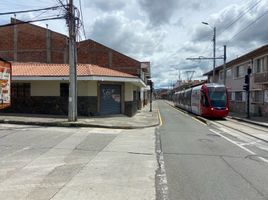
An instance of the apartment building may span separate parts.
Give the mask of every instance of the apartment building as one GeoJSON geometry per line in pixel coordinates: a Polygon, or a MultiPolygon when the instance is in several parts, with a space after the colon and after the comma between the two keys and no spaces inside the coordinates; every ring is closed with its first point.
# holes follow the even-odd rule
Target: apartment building
{"type": "MultiPolygon", "coordinates": [[[[226,85],[228,89],[230,102],[230,111],[240,113],[246,113],[247,103],[247,93],[243,90],[243,86],[245,83],[245,76],[250,68],[252,72],[250,76],[250,111],[251,115],[262,116],[268,116],[268,45],[265,45],[241,56],[226,63],[226,85]]],[[[215,78],[217,83],[224,83],[224,66],[220,64],[215,70],[215,78]]],[[[213,71],[212,70],[204,74],[208,77],[208,81],[212,82],[213,71]]]]}

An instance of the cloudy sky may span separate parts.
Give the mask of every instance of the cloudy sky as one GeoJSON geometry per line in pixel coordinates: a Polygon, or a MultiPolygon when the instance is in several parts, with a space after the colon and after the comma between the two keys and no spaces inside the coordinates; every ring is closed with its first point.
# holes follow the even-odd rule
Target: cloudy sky
{"type": "MultiPolygon", "coordinates": [[[[194,71],[193,79],[203,79],[202,74],[212,69],[212,61],[192,61],[186,60],[186,58],[203,56],[212,58],[213,48],[212,38],[214,33],[212,29],[215,25],[217,32],[216,56],[223,56],[223,45],[227,44],[227,60],[230,60],[261,46],[268,43],[268,0],[262,0],[147,0],[80,0],[81,4],[85,34],[81,30],[80,39],[88,38],[92,39],[140,61],[151,61],[152,75],[156,87],[168,87],[178,79],[180,71],[181,79],[187,79],[187,71],[194,71]],[[207,22],[210,26],[205,25],[200,22],[207,22]]],[[[1,0],[0,8],[1,12],[47,7],[59,5],[59,0],[15,0],[1,0]]],[[[25,20],[38,19],[62,14],[63,11],[54,11],[44,12],[36,13],[18,14],[16,18],[25,20]]],[[[44,26],[48,24],[50,29],[56,31],[67,34],[67,28],[63,20],[58,20],[54,21],[40,22],[37,25],[44,26]]],[[[8,23],[11,16],[1,16],[0,20],[0,24],[8,23]]],[[[79,0],[74,0],[75,5],[80,9],[79,0]]],[[[223,60],[218,60],[216,64],[221,65],[223,60]]],[[[66,4],[66,0],[61,1],[66,4]]]]}

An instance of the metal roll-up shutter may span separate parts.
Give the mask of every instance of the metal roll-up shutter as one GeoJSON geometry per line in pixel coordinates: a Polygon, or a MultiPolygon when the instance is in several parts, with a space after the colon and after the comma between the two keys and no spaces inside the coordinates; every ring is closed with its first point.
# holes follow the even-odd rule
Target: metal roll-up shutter
{"type": "Polygon", "coordinates": [[[116,114],[120,114],[121,112],[121,86],[119,85],[113,85],[104,84],[100,85],[100,114],[103,115],[116,114]]]}

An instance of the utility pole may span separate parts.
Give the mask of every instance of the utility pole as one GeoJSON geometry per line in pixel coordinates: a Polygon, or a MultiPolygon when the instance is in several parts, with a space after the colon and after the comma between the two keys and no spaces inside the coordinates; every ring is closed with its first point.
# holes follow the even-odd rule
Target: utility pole
{"type": "Polygon", "coordinates": [[[77,121],[77,83],[76,64],[76,52],[75,48],[76,42],[76,33],[75,28],[76,30],[75,16],[73,2],[73,0],[69,0],[68,13],[67,23],[69,28],[69,90],[68,109],[68,121],[77,121]]]}
{"type": "Polygon", "coordinates": [[[214,25],[213,32],[213,59],[214,57],[213,62],[213,83],[217,82],[216,81],[215,78],[215,74],[216,60],[216,28],[214,25]]]}
{"type": "Polygon", "coordinates": [[[224,45],[224,59],[223,57],[224,61],[224,66],[223,64],[224,70],[224,86],[226,83],[226,45],[224,45]]]}
{"type": "Polygon", "coordinates": [[[150,86],[150,112],[152,112],[152,98],[153,94],[152,96],[153,92],[153,83],[151,79],[149,80],[148,81],[148,82],[150,86]]]}

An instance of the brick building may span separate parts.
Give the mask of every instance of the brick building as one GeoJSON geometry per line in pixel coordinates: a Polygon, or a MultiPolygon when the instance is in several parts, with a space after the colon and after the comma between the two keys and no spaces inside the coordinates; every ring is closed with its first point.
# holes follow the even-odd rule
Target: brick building
{"type": "MultiPolygon", "coordinates": [[[[9,25],[0,27],[0,57],[6,60],[16,62],[31,63],[35,62],[45,64],[45,63],[60,64],[64,64],[68,63],[68,37],[62,34],[49,30],[49,29],[30,24],[21,24],[13,25],[21,21],[12,18],[9,25]]],[[[89,39],[81,42],[77,42],[77,62],[83,64],[91,64],[132,75],[142,80],[146,87],[147,79],[150,76],[150,63],[145,64],[105,46],[99,43],[89,39]]],[[[131,88],[132,97],[127,104],[126,108],[123,113],[125,113],[131,110],[131,116],[135,113],[137,109],[141,107],[148,102],[148,93],[145,86],[133,84],[131,88]]],[[[125,96],[124,92],[131,92],[129,91],[125,91],[125,83],[115,77],[112,81],[106,82],[106,86],[109,82],[111,86],[120,85],[121,96],[125,96]]],[[[101,86],[101,80],[98,80],[96,87],[101,86]]],[[[12,97],[14,101],[20,97],[12,97]]],[[[98,99],[94,105],[97,106],[98,99]]],[[[95,91],[100,91],[98,87],[95,91]]]]}
{"type": "MultiPolygon", "coordinates": [[[[22,22],[12,18],[11,21],[10,26],[0,27],[0,57],[8,61],[23,62],[57,63],[68,63],[68,37],[62,34],[52,31],[47,28],[40,27],[35,25],[26,23],[27,24],[11,25],[17,22],[22,22]]],[[[131,74],[140,76],[141,72],[141,62],[127,56],[92,40],[88,39],[88,40],[77,42],[77,59],[78,63],[89,64],[93,64],[131,74]]]]}

